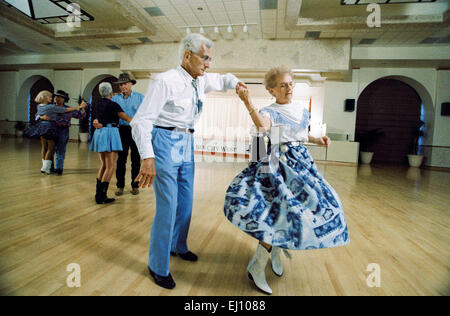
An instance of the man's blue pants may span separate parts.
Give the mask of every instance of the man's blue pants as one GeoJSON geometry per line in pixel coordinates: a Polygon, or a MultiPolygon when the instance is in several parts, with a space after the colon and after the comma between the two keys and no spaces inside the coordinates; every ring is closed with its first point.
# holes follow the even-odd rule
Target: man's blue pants
{"type": "Polygon", "coordinates": [[[194,142],[192,134],[167,130],[155,127],[152,131],[152,142],[155,155],[155,166],[156,176],[153,184],[156,201],[156,212],[151,229],[149,253],[149,266],[152,271],[161,276],[168,276],[169,270],[170,252],[183,253],[188,252],[187,239],[192,210],[193,200],[194,170],[194,142]]]}
{"type": "Polygon", "coordinates": [[[64,168],[64,164],[66,149],[69,137],[69,128],[67,127],[58,127],[58,139],[56,143],[56,169],[63,170],[64,168]]]}

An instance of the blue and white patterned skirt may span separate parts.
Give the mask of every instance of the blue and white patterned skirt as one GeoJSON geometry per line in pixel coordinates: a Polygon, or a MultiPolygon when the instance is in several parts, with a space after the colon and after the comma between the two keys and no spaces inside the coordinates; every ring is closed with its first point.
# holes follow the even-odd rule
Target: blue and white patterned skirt
{"type": "Polygon", "coordinates": [[[117,127],[114,127],[109,124],[106,126],[95,130],[94,135],[91,141],[90,146],[90,150],[96,152],[105,152],[122,151],[123,149],[122,145],[119,131],[117,127]]]}
{"type": "Polygon", "coordinates": [[[349,241],[347,225],[342,205],[336,192],[318,172],[314,162],[306,147],[300,143],[288,143],[281,146],[282,153],[277,152],[270,155],[271,159],[275,159],[278,164],[272,162],[268,165],[261,161],[253,163],[234,178],[226,193],[224,208],[225,216],[236,226],[249,235],[261,241],[281,248],[298,250],[336,247],[346,245],[349,241]]]}

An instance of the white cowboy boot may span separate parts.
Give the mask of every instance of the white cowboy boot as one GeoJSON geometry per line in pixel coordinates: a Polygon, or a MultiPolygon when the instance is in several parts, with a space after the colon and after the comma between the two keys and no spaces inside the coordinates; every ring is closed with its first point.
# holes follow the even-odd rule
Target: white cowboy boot
{"type": "Polygon", "coordinates": [[[46,164],[44,159],[42,159],[42,164],[41,173],[45,173],[45,166],[46,164]]]}
{"type": "MultiPolygon", "coordinates": [[[[51,167],[52,161],[50,160],[44,160],[44,168],[43,166],[44,172],[48,175],[52,174],[51,173],[51,167]]],[[[41,170],[42,172],[42,169],[41,170]]]]}
{"type": "Polygon", "coordinates": [[[247,268],[249,278],[254,281],[255,285],[262,291],[267,294],[272,294],[272,290],[267,283],[265,275],[265,268],[267,264],[269,257],[269,253],[262,245],[258,243],[258,246],[255,254],[251,260],[247,268]]]}
{"type": "Polygon", "coordinates": [[[275,274],[280,277],[283,275],[283,266],[281,260],[281,255],[280,257],[281,252],[281,248],[273,246],[271,252],[271,259],[272,269],[275,274]]]}
{"type": "Polygon", "coordinates": [[[282,249],[279,247],[272,246],[271,255],[271,257],[272,269],[275,274],[280,277],[283,275],[283,266],[281,260],[281,252],[283,252],[288,259],[292,259],[291,255],[286,249],[282,249]]]}

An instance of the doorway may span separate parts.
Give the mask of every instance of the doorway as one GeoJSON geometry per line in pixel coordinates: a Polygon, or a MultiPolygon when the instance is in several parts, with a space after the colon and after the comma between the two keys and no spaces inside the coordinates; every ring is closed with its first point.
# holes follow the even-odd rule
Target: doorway
{"type": "Polygon", "coordinates": [[[28,109],[30,126],[36,123],[35,117],[37,112],[37,105],[38,105],[35,101],[36,96],[42,91],[45,90],[49,91],[53,94],[54,90],[54,86],[52,84],[47,78],[43,77],[42,77],[36,81],[32,86],[29,92],[28,99],[29,108],[28,109]]]}
{"type": "Polygon", "coordinates": [[[409,85],[399,80],[382,78],[373,82],[365,88],[359,97],[357,103],[355,138],[365,132],[376,129],[381,130],[384,134],[379,141],[371,146],[370,151],[374,151],[373,162],[378,163],[386,163],[400,165],[408,165],[407,156],[411,150],[411,146],[414,140],[414,136],[413,132],[421,119],[422,107],[422,101],[417,92],[409,85]]]}

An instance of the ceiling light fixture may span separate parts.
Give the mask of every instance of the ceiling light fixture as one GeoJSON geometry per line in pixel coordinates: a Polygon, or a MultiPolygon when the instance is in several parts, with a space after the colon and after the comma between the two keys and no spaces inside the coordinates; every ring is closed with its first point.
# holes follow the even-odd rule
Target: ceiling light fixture
{"type": "Polygon", "coordinates": [[[206,33],[204,28],[212,28],[214,29],[214,33],[219,34],[219,27],[226,27],[228,33],[233,33],[233,27],[243,27],[243,32],[246,33],[248,32],[250,24],[251,25],[257,25],[257,23],[240,23],[236,24],[227,24],[207,25],[196,25],[182,26],[178,26],[179,29],[185,29],[187,34],[191,34],[191,28],[199,28],[200,30],[199,32],[202,34],[206,33]]]}
{"type": "Polygon", "coordinates": [[[33,19],[38,21],[43,24],[62,23],[67,23],[69,17],[76,17],[80,22],[87,21],[93,21],[94,17],[90,15],[79,7],[79,5],[69,0],[0,0],[0,2],[10,7],[13,7],[22,13],[33,19]]]}

